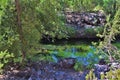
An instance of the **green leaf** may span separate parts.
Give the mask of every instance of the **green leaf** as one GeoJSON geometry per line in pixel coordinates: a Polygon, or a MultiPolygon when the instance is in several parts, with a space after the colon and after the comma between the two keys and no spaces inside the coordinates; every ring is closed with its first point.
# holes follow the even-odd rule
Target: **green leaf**
{"type": "Polygon", "coordinates": [[[5,65],[0,63],[0,69],[5,65]]]}

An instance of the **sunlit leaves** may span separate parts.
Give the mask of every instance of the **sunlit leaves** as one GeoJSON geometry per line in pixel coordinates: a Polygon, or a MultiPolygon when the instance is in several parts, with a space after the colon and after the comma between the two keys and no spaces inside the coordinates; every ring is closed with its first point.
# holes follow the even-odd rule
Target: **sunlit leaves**
{"type": "Polygon", "coordinates": [[[8,0],[0,0],[0,23],[1,25],[1,21],[3,14],[4,16],[4,11],[7,5],[8,0]]]}
{"type": "Polygon", "coordinates": [[[4,10],[6,5],[8,4],[8,2],[7,4],[8,0],[0,0],[0,8],[4,10]]]}
{"type": "Polygon", "coordinates": [[[0,72],[1,74],[1,70],[5,65],[6,63],[10,62],[10,57],[12,59],[14,57],[13,53],[9,53],[8,50],[4,50],[6,51],[0,51],[0,72]]]}

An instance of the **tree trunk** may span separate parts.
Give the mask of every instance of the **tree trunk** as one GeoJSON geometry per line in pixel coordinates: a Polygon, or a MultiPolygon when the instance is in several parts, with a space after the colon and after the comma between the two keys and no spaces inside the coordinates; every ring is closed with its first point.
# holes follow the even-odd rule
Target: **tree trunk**
{"type": "Polygon", "coordinates": [[[19,0],[15,0],[16,11],[17,15],[16,18],[17,16],[17,25],[18,27],[17,28],[19,36],[19,38],[21,42],[21,46],[22,58],[22,63],[25,59],[26,55],[25,46],[25,42],[22,29],[21,20],[21,13],[19,0]]]}

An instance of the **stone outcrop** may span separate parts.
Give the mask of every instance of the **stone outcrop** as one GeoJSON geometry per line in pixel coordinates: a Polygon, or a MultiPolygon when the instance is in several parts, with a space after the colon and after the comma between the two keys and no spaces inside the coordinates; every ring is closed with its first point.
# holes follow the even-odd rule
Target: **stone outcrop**
{"type": "Polygon", "coordinates": [[[84,27],[88,26],[88,25],[92,27],[93,26],[104,26],[105,22],[106,24],[106,19],[105,15],[102,11],[92,12],[80,12],[82,13],[77,12],[73,12],[67,11],[69,12],[65,12],[66,20],[67,24],[69,24],[80,27],[84,27]]]}
{"type": "Polygon", "coordinates": [[[92,29],[90,28],[95,29],[97,27],[103,27],[104,26],[106,22],[106,18],[105,14],[101,11],[91,12],[78,12],[66,11],[65,13],[66,21],[68,28],[70,26],[74,28],[76,31],[76,35],[75,33],[74,39],[75,37],[78,38],[86,38],[87,37],[88,38],[95,37],[97,36],[93,35],[95,33],[91,34],[85,34],[86,29],[92,29]]]}

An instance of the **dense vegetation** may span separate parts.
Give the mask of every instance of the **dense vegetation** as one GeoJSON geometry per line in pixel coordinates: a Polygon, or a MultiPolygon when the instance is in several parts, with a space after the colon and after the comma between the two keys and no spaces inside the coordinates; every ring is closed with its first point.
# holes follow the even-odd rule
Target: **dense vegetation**
{"type": "MultiPolygon", "coordinates": [[[[31,58],[39,52],[39,51],[43,53],[43,49],[46,50],[45,47],[40,42],[42,38],[50,39],[51,38],[53,42],[55,38],[61,39],[64,38],[68,39],[68,38],[75,33],[74,29],[66,26],[64,12],[68,9],[75,11],[83,12],[88,11],[96,11],[100,10],[104,12],[106,14],[107,18],[107,22],[104,28],[104,30],[103,34],[97,34],[100,38],[104,38],[104,40],[97,43],[96,48],[98,47],[98,50],[95,51],[98,53],[102,53],[105,55],[107,54],[110,59],[114,54],[114,59],[119,60],[120,58],[120,52],[115,45],[114,47],[111,42],[115,40],[115,38],[119,33],[120,35],[120,0],[0,0],[0,69],[4,67],[7,63],[12,62],[23,62],[27,61],[28,58],[31,58]]],[[[65,54],[62,54],[62,52],[59,53],[61,53],[60,55],[64,57],[65,54]]],[[[71,55],[68,52],[67,56],[71,55]]],[[[77,65],[74,67],[78,68],[77,65]]]]}

